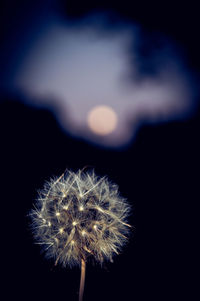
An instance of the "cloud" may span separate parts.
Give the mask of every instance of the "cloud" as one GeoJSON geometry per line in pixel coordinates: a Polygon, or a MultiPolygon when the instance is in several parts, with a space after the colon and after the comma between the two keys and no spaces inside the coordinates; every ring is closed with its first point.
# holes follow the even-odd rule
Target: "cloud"
{"type": "Polygon", "coordinates": [[[74,136],[83,138],[103,146],[118,147],[127,144],[134,136],[139,126],[145,122],[161,122],[184,117],[191,112],[194,105],[192,88],[189,74],[180,60],[177,53],[168,41],[162,43],[162,47],[152,48],[150,55],[147,50],[143,57],[138,55],[138,46],[141,42],[140,27],[123,23],[115,30],[109,30],[102,26],[107,18],[100,16],[87,20],[75,26],[57,19],[50,22],[46,29],[34,43],[31,48],[27,50],[16,71],[11,84],[13,89],[23,92],[27,97],[27,99],[36,105],[44,105],[55,111],[56,115],[61,126],[74,136]],[[117,115],[118,124],[113,132],[104,136],[92,133],[87,121],[88,111],[99,105],[106,105],[112,108],[117,115]],[[147,67],[151,65],[156,72],[145,72],[145,62],[147,67]],[[91,20],[100,20],[94,22],[91,20]]]}

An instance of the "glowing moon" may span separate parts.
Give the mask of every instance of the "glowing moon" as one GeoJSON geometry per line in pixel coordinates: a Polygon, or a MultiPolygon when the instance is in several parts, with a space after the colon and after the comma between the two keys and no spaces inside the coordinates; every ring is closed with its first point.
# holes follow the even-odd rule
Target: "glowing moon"
{"type": "Polygon", "coordinates": [[[88,125],[91,131],[95,133],[95,134],[102,135],[102,136],[107,135],[111,133],[116,129],[117,125],[117,115],[114,110],[110,107],[105,105],[100,105],[102,106],[97,106],[92,109],[88,114],[88,118],[87,119],[88,125]]]}

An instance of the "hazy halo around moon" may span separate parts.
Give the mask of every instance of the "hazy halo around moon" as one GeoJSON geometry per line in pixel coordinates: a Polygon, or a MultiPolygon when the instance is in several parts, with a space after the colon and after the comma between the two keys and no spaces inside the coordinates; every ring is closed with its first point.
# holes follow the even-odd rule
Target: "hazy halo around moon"
{"type": "Polygon", "coordinates": [[[106,105],[98,105],[100,106],[96,106],[89,111],[87,118],[87,122],[90,129],[95,134],[103,136],[111,133],[116,129],[118,120],[116,112],[110,107],[106,105]]]}

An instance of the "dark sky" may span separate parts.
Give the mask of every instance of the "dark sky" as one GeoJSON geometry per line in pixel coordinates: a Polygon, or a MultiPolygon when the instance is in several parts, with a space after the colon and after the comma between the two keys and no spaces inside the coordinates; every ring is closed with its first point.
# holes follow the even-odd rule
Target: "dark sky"
{"type": "MultiPolygon", "coordinates": [[[[136,301],[151,300],[179,300],[184,297],[194,301],[196,297],[194,272],[196,268],[195,252],[198,238],[197,231],[198,220],[200,151],[199,137],[200,121],[199,105],[194,114],[186,120],[151,126],[143,126],[138,132],[137,137],[127,148],[119,150],[104,149],[66,135],[61,129],[52,113],[44,109],[39,109],[24,104],[22,95],[9,95],[2,92],[0,106],[1,168],[1,231],[1,269],[3,280],[1,294],[5,293],[5,300],[17,299],[22,300],[78,300],[79,272],[77,268],[71,270],[54,267],[53,261],[47,261],[41,254],[38,246],[34,245],[27,215],[37,194],[37,190],[53,175],[60,175],[67,168],[74,170],[88,166],[94,168],[98,175],[106,175],[119,185],[121,194],[129,200],[134,210],[129,222],[136,227],[131,236],[130,242],[112,264],[107,264],[103,267],[87,266],[85,300],[132,300],[136,301]]],[[[196,75],[200,69],[198,30],[199,26],[198,11],[194,1],[184,4],[180,1],[141,1],[136,3],[127,0],[117,3],[110,1],[63,1],[63,14],[75,20],[92,10],[109,9],[143,25],[144,34],[157,30],[166,34],[179,42],[184,51],[185,61],[196,75]]],[[[15,12],[24,17],[24,10],[31,9],[35,5],[12,0],[5,5],[5,9],[2,41],[5,41],[7,32],[14,34],[16,25],[12,17],[10,22],[7,16],[14,16],[15,12]]],[[[153,43],[153,35],[147,44],[153,43]]],[[[3,66],[7,66],[5,60],[3,66]]]]}

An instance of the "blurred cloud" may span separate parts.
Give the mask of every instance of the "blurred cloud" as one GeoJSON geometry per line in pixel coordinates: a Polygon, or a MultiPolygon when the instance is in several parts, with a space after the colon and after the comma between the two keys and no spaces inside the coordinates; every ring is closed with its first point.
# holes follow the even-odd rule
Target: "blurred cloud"
{"type": "Polygon", "coordinates": [[[118,147],[128,144],[135,134],[140,125],[146,122],[161,122],[186,117],[192,110],[194,106],[194,92],[192,87],[189,73],[181,62],[175,49],[167,40],[162,48],[153,53],[153,61],[156,65],[156,73],[141,73],[140,67],[142,58],[138,56],[137,48],[141,38],[139,26],[123,23],[115,30],[105,30],[106,15],[95,15],[74,26],[58,18],[52,19],[30,47],[26,51],[13,75],[9,86],[15,91],[21,91],[32,104],[46,106],[54,111],[61,126],[74,136],[83,138],[103,146],[118,147]],[[114,130],[104,135],[92,131],[88,123],[88,114],[95,106],[107,106],[112,108],[116,114],[118,121],[114,130]],[[157,59],[155,63],[155,52],[157,59]]]}

